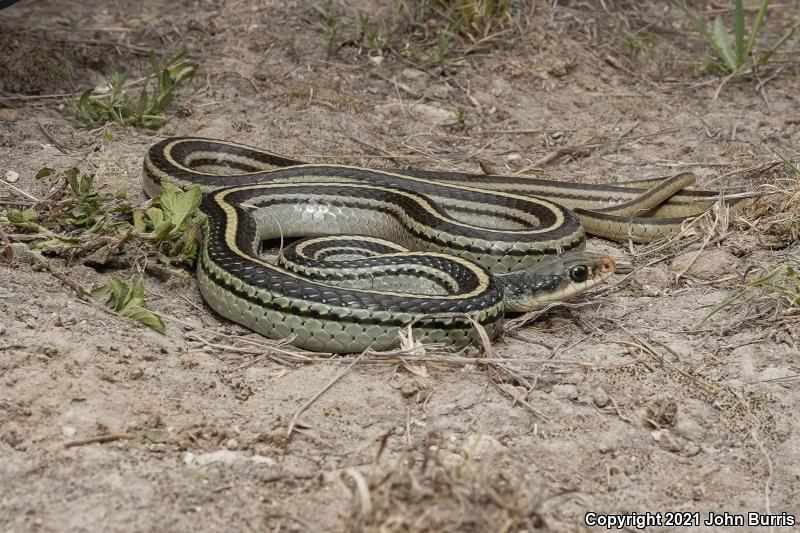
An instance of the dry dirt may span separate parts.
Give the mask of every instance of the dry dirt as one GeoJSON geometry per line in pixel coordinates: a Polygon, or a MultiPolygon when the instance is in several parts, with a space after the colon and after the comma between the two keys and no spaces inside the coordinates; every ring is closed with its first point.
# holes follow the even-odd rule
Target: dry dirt
{"type": "MultiPolygon", "coordinates": [[[[0,265],[0,531],[241,531],[455,531],[586,530],[585,513],[708,512],[800,514],[799,316],[778,305],[770,293],[697,326],[706,313],[740,286],[800,253],[779,193],[734,214],[656,252],[593,239],[588,243],[638,267],[629,278],[578,306],[555,309],[494,345],[495,355],[536,361],[513,365],[515,375],[484,365],[357,364],[307,409],[290,439],[285,435],[295,413],[348,366],[335,359],[290,365],[271,362],[266,351],[240,340],[258,337],[218,317],[202,303],[193,278],[146,279],[148,304],[168,318],[165,336],[80,301],[58,278],[23,263],[0,265]],[[80,443],[107,434],[109,442],[80,443]],[[701,236],[714,235],[700,252],[701,236]]],[[[168,135],[198,135],[244,142],[310,161],[479,171],[479,161],[501,172],[521,172],[570,181],[605,182],[694,171],[703,186],[798,189],[784,167],[772,165],[775,150],[794,156],[800,141],[798,36],[791,39],[758,78],[731,78],[715,98],[721,79],[697,71],[707,47],[679,12],[662,2],[518,2],[506,34],[463,53],[467,39],[454,40],[444,70],[436,63],[436,37],[398,27],[383,53],[358,47],[358,10],[386,23],[408,14],[389,1],[338,2],[328,8],[344,18],[341,47],[332,51],[312,2],[260,0],[22,1],[0,13],[0,170],[20,173],[16,186],[36,196],[43,188],[33,177],[39,167],[81,167],[113,190],[128,188],[134,200],[142,200],[140,166],[147,146],[168,135]],[[96,86],[108,68],[122,68],[135,77],[145,73],[147,49],[168,56],[183,48],[202,66],[191,92],[179,101],[167,126],[155,132],[113,126],[111,140],[74,127],[59,95],[96,86]],[[422,71],[410,63],[432,58],[422,71]]],[[[791,0],[770,8],[765,43],[800,10],[791,0]]],[[[107,273],[51,260],[68,277],[86,286],[101,283],[107,273]]],[[[0,200],[20,198],[0,181],[0,200]]],[[[710,527],[714,531],[755,529],[710,527]]]]}

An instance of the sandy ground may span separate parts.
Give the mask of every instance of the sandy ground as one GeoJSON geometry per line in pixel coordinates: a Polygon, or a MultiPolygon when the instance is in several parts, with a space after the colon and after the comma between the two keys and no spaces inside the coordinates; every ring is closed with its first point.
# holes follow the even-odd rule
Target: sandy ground
{"type": "MultiPolygon", "coordinates": [[[[698,326],[705,314],[742,284],[798,256],[797,233],[783,212],[787,196],[777,193],[729,217],[710,217],[679,241],[654,250],[591,239],[589,248],[608,252],[638,268],[611,289],[574,307],[557,308],[494,344],[495,356],[509,358],[513,373],[491,365],[342,364],[335,359],[291,365],[273,362],[254,336],[204,307],[192,276],[146,280],[149,305],[167,318],[166,336],[80,301],[59,279],[23,263],[0,266],[0,531],[461,531],[586,530],[585,513],[720,513],[789,513],[800,518],[799,315],[780,306],[770,292],[698,326]],[[346,374],[304,411],[291,438],[286,431],[299,409],[346,369],[346,374]],[[80,443],[107,434],[109,442],[80,443]]],[[[800,142],[798,36],[791,39],[757,79],[731,79],[714,98],[722,80],[697,72],[707,47],[677,11],[657,2],[519,2],[506,34],[486,43],[455,40],[443,70],[436,62],[436,38],[402,27],[389,37],[395,52],[358,47],[358,9],[389,25],[397,13],[393,2],[333,3],[328,9],[343,17],[342,47],[331,51],[320,17],[306,1],[59,2],[28,0],[0,12],[0,170],[19,172],[18,187],[36,196],[44,185],[33,178],[38,168],[80,166],[112,190],[127,188],[136,201],[142,200],[140,166],[146,148],[165,136],[190,134],[236,140],[310,161],[479,171],[480,161],[501,172],[520,172],[570,181],[608,182],[694,171],[702,185],[798,191],[785,167],[772,165],[775,150],[792,155],[800,142]],[[183,48],[202,66],[191,93],[179,101],[167,126],[155,132],[113,126],[111,141],[72,126],[61,99],[45,97],[97,86],[108,68],[125,68],[134,78],[147,72],[145,52],[151,48],[166,56],[183,48]]],[[[779,25],[800,15],[797,3],[787,1],[770,9],[765,42],[779,35],[779,25]]],[[[52,264],[81,285],[98,284],[109,274],[54,259],[52,264]]],[[[0,200],[20,198],[0,184],[0,200]]],[[[719,526],[706,531],[771,530],[719,526]]]]}

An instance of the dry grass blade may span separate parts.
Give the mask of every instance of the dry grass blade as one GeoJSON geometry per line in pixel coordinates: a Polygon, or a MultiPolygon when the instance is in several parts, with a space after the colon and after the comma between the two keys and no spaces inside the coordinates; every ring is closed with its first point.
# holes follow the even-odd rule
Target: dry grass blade
{"type": "Polygon", "coordinates": [[[371,515],[373,511],[372,499],[370,493],[369,486],[364,476],[359,471],[354,468],[347,468],[342,474],[343,479],[346,476],[353,480],[355,487],[355,493],[358,497],[359,505],[359,513],[362,519],[365,519],[371,515]]]}

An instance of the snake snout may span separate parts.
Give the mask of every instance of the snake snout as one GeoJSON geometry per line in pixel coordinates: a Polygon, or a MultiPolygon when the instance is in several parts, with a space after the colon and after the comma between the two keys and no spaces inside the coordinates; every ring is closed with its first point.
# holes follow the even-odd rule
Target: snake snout
{"type": "Polygon", "coordinates": [[[600,272],[610,274],[616,270],[616,265],[613,259],[609,257],[601,259],[599,266],[600,272]]]}

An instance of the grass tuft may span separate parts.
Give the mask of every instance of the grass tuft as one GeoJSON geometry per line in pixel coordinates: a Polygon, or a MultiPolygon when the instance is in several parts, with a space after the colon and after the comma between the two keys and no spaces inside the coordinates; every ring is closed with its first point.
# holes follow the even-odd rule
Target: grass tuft
{"type": "Polygon", "coordinates": [[[160,64],[154,52],[151,52],[149,58],[152,73],[145,81],[136,98],[129,93],[130,85],[125,75],[117,71],[110,72],[107,76],[108,93],[96,96],[93,89],[88,89],[82,93],[80,97],[68,100],[67,104],[74,114],[78,123],[87,128],[103,126],[111,123],[153,129],[159,128],[167,121],[166,110],[176,99],[179,87],[194,77],[199,65],[185,60],[185,52],[180,53],[167,61],[164,65],[160,64]]]}
{"type": "Polygon", "coordinates": [[[748,33],[748,22],[742,0],[734,0],[733,15],[734,19],[733,36],[732,40],[728,29],[720,16],[716,17],[711,30],[703,18],[682,0],[671,0],[694,24],[715,54],[716,58],[705,63],[703,68],[725,74],[738,74],[750,72],[754,69],[767,63],[771,57],[793,34],[800,26],[800,16],[786,28],[782,35],[770,48],[758,54],[753,53],[756,40],[766,17],[766,13],[770,0],[761,0],[758,11],[748,33]]]}

